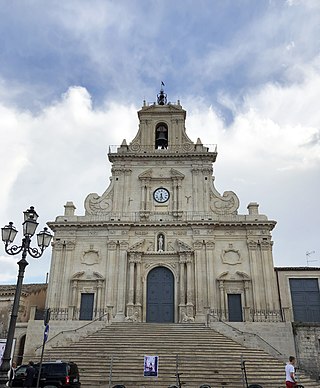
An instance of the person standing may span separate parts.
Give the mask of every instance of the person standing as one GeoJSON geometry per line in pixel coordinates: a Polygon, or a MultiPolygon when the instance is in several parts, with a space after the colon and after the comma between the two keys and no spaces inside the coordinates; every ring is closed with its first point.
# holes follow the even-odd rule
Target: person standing
{"type": "Polygon", "coordinates": [[[35,370],[33,361],[29,361],[28,366],[26,370],[26,379],[25,379],[23,387],[30,388],[33,386],[33,381],[35,374],[35,370]]]}
{"type": "Polygon", "coordinates": [[[286,377],[286,388],[290,388],[295,387],[297,383],[295,377],[295,357],[291,356],[289,358],[289,362],[287,363],[285,367],[286,377]]]}
{"type": "Polygon", "coordinates": [[[14,362],[12,362],[12,364],[8,372],[8,379],[9,377],[8,386],[11,387],[12,387],[12,380],[14,379],[15,375],[16,363],[14,362]]]}

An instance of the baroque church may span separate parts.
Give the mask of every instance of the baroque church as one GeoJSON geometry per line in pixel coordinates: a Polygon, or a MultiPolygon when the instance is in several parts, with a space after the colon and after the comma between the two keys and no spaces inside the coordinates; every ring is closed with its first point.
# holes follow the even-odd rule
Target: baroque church
{"type": "MultiPolygon", "coordinates": [[[[246,214],[239,214],[239,199],[233,191],[217,192],[214,183],[215,179],[213,167],[217,157],[217,146],[203,144],[199,138],[194,142],[188,137],[186,127],[186,112],[179,102],[169,102],[162,87],[155,103],[144,102],[138,113],[139,127],[133,140],[124,139],[121,145],[109,148],[108,157],[112,167],[109,187],[102,194],[90,193],[84,201],[85,215],[77,215],[75,205],[70,201],[66,203],[64,213],[48,224],[54,233],[50,273],[45,306],[51,310],[50,337],[46,344],[46,358],[72,357],[84,370],[82,381],[85,387],[91,387],[93,378],[99,376],[100,371],[86,370],[89,350],[94,365],[102,348],[105,355],[130,350],[132,341],[137,341],[133,353],[138,347],[152,349],[164,332],[166,338],[174,330],[180,334],[172,340],[173,352],[179,339],[189,336],[179,350],[195,365],[184,364],[185,370],[196,376],[199,359],[189,356],[197,350],[201,358],[203,353],[197,340],[204,328],[225,337],[218,346],[214,341],[210,346],[210,367],[205,367],[214,385],[225,384],[222,380],[213,381],[212,373],[217,359],[224,357],[226,370],[221,376],[229,376],[230,360],[234,363],[231,370],[238,369],[244,348],[236,355],[220,346],[231,340],[245,347],[257,348],[280,361],[276,381],[282,381],[283,363],[291,354],[296,355],[301,366],[315,378],[319,378],[320,308],[320,267],[274,267],[271,233],[277,223],[259,212],[259,205],[255,202],[248,203],[246,214]],[[151,339],[146,346],[146,330],[151,339]]],[[[39,359],[43,340],[43,324],[41,308],[30,305],[29,322],[17,325],[15,334],[16,340],[15,359],[39,359]]],[[[116,358],[104,368],[119,369],[119,384],[123,369],[128,367],[126,360],[120,354],[117,365],[116,358]]],[[[140,379],[139,359],[126,375],[140,379]]],[[[175,362],[170,351],[162,358],[168,365],[161,370],[170,369],[175,362]]],[[[146,386],[141,381],[139,386],[136,381],[133,388],[146,386]]],[[[233,387],[239,387],[239,375],[233,387]]],[[[268,387],[278,386],[272,381],[268,387]]]]}
{"type": "Polygon", "coordinates": [[[282,320],[273,261],[271,233],[276,222],[259,213],[259,205],[254,202],[247,204],[248,214],[238,214],[239,199],[233,191],[225,191],[222,195],[215,189],[213,168],[217,155],[216,145],[204,145],[199,137],[195,143],[188,137],[186,130],[186,112],[178,101],[174,103],[167,101],[167,96],[162,87],[155,103],[144,103],[138,112],[139,126],[136,136],[130,141],[124,140],[119,147],[109,149],[108,157],[112,166],[110,184],[102,194],[90,193],[85,200],[85,215],[75,215],[75,205],[71,202],[66,202],[64,214],[48,224],[54,232],[53,250],[47,299],[47,306],[51,308],[53,318],[66,313],[69,319],[92,320],[107,314],[111,321],[155,322],[159,323],[206,322],[209,313],[213,319],[222,319],[232,322],[252,321],[270,316],[275,321],[282,320]]]}

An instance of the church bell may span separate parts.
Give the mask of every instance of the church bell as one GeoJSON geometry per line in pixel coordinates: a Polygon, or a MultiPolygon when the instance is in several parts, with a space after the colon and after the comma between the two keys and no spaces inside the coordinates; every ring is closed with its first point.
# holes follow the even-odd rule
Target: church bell
{"type": "Polygon", "coordinates": [[[163,148],[161,149],[167,148],[168,144],[168,141],[165,132],[161,131],[159,131],[158,135],[157,133],[156,144],[156,148],[161,147],[159,148],[163,148]]]}

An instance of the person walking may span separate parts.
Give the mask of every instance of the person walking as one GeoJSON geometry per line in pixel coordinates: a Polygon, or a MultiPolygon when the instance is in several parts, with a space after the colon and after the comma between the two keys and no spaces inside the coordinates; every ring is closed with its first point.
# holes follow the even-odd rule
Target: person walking
{"type": "Polygon", "coordinates": [[[289,358],[289,362],[287,363],[285,367],[286,379],[286,388],[289,388],[296,387],[297,384],[295,376],[295,362],[296,360],[294,356],[290,356],[289,358]]]}
{"type": "Polygon", "coordinates": [[[25,379],[23,387],[30,388],[33,386],[33,381],[35,374],[35,370],[33,361],[29,361],[28,366],[26,370],[26,379],[25,379]]]}

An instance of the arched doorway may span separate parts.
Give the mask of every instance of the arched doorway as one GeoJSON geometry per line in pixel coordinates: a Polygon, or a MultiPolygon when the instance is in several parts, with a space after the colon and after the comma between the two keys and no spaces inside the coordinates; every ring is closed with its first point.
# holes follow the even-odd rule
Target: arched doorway
{"type": "Polygon", "coordinates": [[[168,269],[164,267],[157,267],[150,271],[147,278],[147,315],[146,320],[147,322],[162,323],[174,323],[174,278],[172,272],[168,269]]]}

